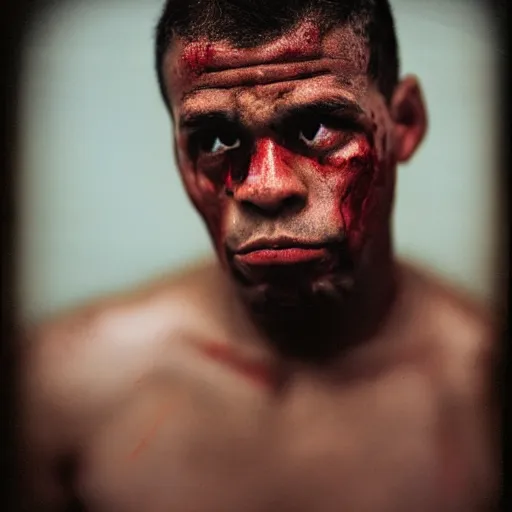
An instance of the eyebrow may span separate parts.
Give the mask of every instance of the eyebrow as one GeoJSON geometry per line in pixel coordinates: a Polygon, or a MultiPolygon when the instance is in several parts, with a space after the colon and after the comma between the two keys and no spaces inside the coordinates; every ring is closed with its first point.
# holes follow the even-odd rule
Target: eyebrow
{"type": "Polygon", "coordinates": [[[278,114],[278,121],[283,121],[292,118],[310,115],[318,115],[322,116],[333,115],[355,118],[361,116],[364,112],[360,105],[354,101],[343,98],[326,98],[300,105],[294,105],[278,114]]]}
{"type": "MultiPolygon", "coordinates": [[[[310,115],[321,115],[319,116],[333,115],[354,118],[361,116],[364,112],[360,105],[354,101],[343,98],[325,98],[303,104],[296,104],[284,109],[277,114],[276,118],[272,120],[272,124],[278,124],[294,118],[310,115]]],[[[195,113],[187,113],[180,118],[179,127],[183,129],[193,130],[201,127],[218,123],[236,123],[241,124],[239,117],[229,112],[218,110],[211,111],[202,111],[195,113]]]]}
{"type": "Polygon", "coordinates": [[[231,114],[224,111],[217,111],[201,112],[186,114],[180,118],[179,125],[181,129],[186,129],[193,130],[205,125],[219,123],[219,122],[228,123],[238,122],[237,118],[231,114]]]}

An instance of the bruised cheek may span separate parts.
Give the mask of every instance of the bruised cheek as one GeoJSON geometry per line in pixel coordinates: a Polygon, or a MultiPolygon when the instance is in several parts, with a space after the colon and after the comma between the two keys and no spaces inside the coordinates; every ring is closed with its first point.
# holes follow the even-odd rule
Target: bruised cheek
{"type": "Polygon", "coordinates": [[[335,196],[339,202],[336,212],[340,217],[351,249],[355,251],[359,250],[367,238],[372,236],[378,230],[381,223],[387,221],[379,213],[381,206],[386,203],[387,168],[379,159],[375,149],[367,140],[362,138],[357,144],[356,148],[348,154],[335,156],[329,159],[329,165],[323,167],[324,174],[327,172],[333,176],[335,196]]]}

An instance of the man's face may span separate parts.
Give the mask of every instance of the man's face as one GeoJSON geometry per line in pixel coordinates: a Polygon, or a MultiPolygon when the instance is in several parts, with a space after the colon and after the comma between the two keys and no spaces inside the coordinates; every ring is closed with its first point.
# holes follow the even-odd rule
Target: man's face
{"type": "Polygon", "coordinates": [[[348,287],[367,247],[388,229],[393,195],[395,159],[393,123],[384,99],[367,75],[369,49],[348,27],[338,28],[322,36],[312,23],[304,22],[285,35],[265,45],[249,49],[237,49],[227,42],[175,40],[164,62],[164,74],[175,126],[176,157],[188,194],[206,222],[219,257],[245,291],[252,293],[253,298],[268,298],[270,294],[290,298],[297,294],[348,287]]]}

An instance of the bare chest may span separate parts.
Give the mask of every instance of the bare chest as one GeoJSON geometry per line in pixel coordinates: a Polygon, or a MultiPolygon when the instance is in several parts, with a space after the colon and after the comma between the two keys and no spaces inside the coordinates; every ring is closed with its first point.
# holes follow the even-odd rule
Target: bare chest
{"type": "Polygon", "coordinates": [[[354,382],[339,386],[314,379],[299,379],[278,397],[236,381],[222,383],[206,378],[191,378],[141,390],[137,397],[112,411],[85,448],[82,469],[77,488],[88,510],[115,512],[148,511],[253,512],[418,511],[443,511],[443,463],[439,453],[439,432],[435,401],[423,379],[413,372],[403,372],[372,383],[354,382]]]}

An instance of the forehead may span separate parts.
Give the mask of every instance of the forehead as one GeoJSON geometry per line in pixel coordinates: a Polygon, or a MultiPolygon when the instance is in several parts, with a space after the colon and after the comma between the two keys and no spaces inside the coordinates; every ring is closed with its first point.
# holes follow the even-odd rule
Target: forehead
{"type": "Polygon", "coordinates": [[[175,119],[184,114],[204,110],[227,110],[235,108],[261,110],[270,102],[276,108],[280,102],[293,103],[312,101],[320,95],[329,96],[337,95],[355,101],[366,85],[369,51],[363,39],[357,36],[349,26],[338,27],[323,35],[311,21],[304,21],[285,34],[268,43],[252,48],[237,48],[227,41],[214,42],[206,40],[189,41],[175,40],[164,60],[163,73],[166,89],[175,119]]]}

